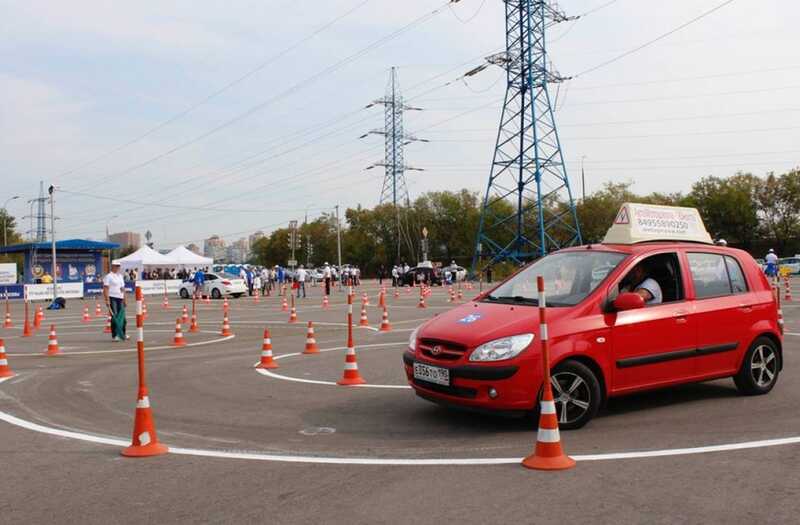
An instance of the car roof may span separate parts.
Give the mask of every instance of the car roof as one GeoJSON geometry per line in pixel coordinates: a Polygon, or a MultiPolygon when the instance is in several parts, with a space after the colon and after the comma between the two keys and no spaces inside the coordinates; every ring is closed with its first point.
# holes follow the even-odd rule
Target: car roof
{"type": "Polygon", "coordinates": [[[703,243],[680,241],[648,241],[632,244],[609,244],[599,243],[567,248],[559,251],[562,252],[570,252],[595,250],[600,251],[610,251],[634,255],[667,249],[685,249],[706,252],[737,254],[748,253],[739,249],[726,246],[712,245],[703,243]]]}

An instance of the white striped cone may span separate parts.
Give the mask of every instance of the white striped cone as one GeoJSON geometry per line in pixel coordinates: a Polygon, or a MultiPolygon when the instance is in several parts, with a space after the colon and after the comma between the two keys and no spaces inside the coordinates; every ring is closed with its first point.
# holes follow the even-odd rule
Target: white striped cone
{"type": "Polygon", "coordinates": [[[164,298],[162,304],[162,308],[166,310],[169,309],[169,305],[168,296],[164,294],[164,298]]]}
{"type": "Polygon", "coordinates": [[[51,325],[50,329],[50,333],[48,337],[48,345],[46,353],[49,356],[57,355],[61,353],[59,347],[57,338],[55,325],[51,325]]]}
{"type": "Polygon", "coordinates": [[[196,313],[193,313],[191,317],[191,322],[189,330],[190,333],[195,333],[199,332],[199,326],[197,322],[197,317],[196,313]]]}
{"type": "Polygon", "coordinates": [[[0,338],[0,378],[12,377],[16,375],[11,369],[9,365],[5,350],[4,341],[0,338]]]}
{"type": "Polygon", "coordinates": [[[96,302],[95,314],[96,315],[94,316],[99,318],[103,316],[103,312],[102,311],[100,302],[96,302]]]}
{"type": "Polygon", "coordinates": [[[368,306],[370,305],[368,296],[367,296],[366,292],[363,292],[362,295],[362,304],[366,306],[368,306]]]}
{"type": "Polygon", "coordinates": [[[256,305],[257,304],[260,302],[259,291],[260,290],[256,289],[254,290],[253,301],[256,305]]]}
{"type": "Polygon", "coordinates": [[[347,386],[357,385],[367,383],[359,373],[355,348],[352,346],[348,346],[342,379],[337,382],[338,385],[347,386]]]}
{"type": "Polygon", "coordinates": [[[315,354],[319,353],[319,349],[316,342],[313,324],[310,320],[307,325],[307,338],[303,354],[315,354]]]}
{"type": "Polygon", "coordinates": [[[146,320],[148,316],[147,304],[143,302],[142,305],[142,311],[143,319],[146,320]]]}
{"type": "Polygon", "coordinates": [[[181,318],[177,318],[176,321],[175,333],[173,341],[173,347],[181,347],[186,345],[183,335],[181,327],[181,318]]]}
{"type": "Polygon", "coordinates": [[[223,336],[229,336],[233,335],[230,329],[229,320],[227,312],[224,312],[223,319],[223,324],[222,329],[220,335],[223,336]]]}
{"type": "Polygon", "coordinates": [[[180,319],[182,323],[186,323],[189,321],[188,310],[187,306],[185,305],[184,305],[182,310],[182,314],[180,319]]]}
{"type": "Polygon", "coordinates": [[[283,311],[288,311],[288,303],[286,297],[283,297],[281,309],[283,311]]]}
{"type": "Polygon", "coordinates": [[[367,315],[366,304],[362,303],[362,305],[360,315],[359,326],[364,327],[370,327],[367,315]]]}
{"type": "Polygon", "coordinates": [[[279,367],[273,357],[270,333],[268,329],[264,329],[262,348],[260,363],[255,368],[268,369],[274,369],[279,367]]]}
{"type": "Polygon", "coordinates": [[[396,286],[394,289],[394,298],[399,298],[400,296],[399,290],[396,286]]]}
{"type": "Polygon", "coordinates": [[[325,309],[329,308],[329,299],[327,295],[325,295],[323,299],[322,308],[326,308],[325,309]]]}
{"type": "Polygon", "coordinates": [[[379,330],[381,332],[390,332],[391,330],[391,326],[389,322],[388,315],[388,311],[384,306],[383,313],[381,324],[379,330]]]}
{"type": "Polygon", "coordinates": [[[290,315],[288,322],[291,323],[296,323],[297,321],[297,316],[296,307],[292,306],[291,308],[290,315]]]}
{"type": "Polygon", "coordinates": [[[112,317],[109,313],[107,316],[107,322],[103,331],[103,333],[112,333],[112,317]]]}
{"type": "Polygon", "coordinates": [[[7,311],[5,315],[5,319],[3,327],[6,328],[13,328],[13,323],[12,321],[10,312],[7,311]]]}
{"type": "Polygon", "coordinates": [[[91,321],[89,313],[89,309],[88,306],[84,306],[83,314],[81,322],[86,323],[87,323],[91,321]]]}

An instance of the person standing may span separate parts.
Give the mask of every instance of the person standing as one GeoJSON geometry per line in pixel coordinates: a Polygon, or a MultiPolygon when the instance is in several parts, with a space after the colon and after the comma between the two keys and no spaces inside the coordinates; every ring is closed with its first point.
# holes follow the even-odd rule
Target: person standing
{"type": "Polygon", "coordinates": [[[297,292],[297,297],[300,298],[301,289],[303,298],[307,297],[306,296],[306,289],[305,285],[307,276],[307,272],[301,264],[297,271],[296,277],[298,285],[297,292]]]}
{"type": "Polygon", "coordinates": [[[776,277],[778,274],[778,257],[774,250],[771,247],[765,257],[766,265],[765,274],[770,277],[776,277]]]}
{"type": "Polygon", "coordinates": [[[111,270],[103,279],[103,295],[105,303],[111,315],[112,341],[122,341],[128,339],[126,332],[126,314],[125,309],[127,305],[125,295],[125,284],[123,276],[120,273],[120,265],[117,263],[112,263],[111,270]]]}
{"type": "Polygon", "coordinates": [[[195,296],[199,297],[203,297],[204,293],[204,287],[205,277],[204,273],[202,269],[198,269],[195,273],[193,278],[194,284],[195,296]]]}
{"type": "Polygon", "coordinates": [[[398,284],[399,274],[397,266],[395,265],[392,269],[392,286],[397,288],[398,284]]]}
{"type": "Polygon", "coordinates": [[[330,295],[331,277],[331,269],[327,262],[326,262],[324,266],[323,272],[323,276],[325,287],[325,295],[328,296],[330,295]]]}

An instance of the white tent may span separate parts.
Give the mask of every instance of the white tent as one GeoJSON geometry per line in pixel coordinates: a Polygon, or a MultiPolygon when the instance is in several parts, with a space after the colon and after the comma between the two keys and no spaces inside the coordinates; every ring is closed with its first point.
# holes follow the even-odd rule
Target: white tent
{"type": "Polygon", "coordinates": [[[213,264],[213,259],[199,255],[189,250],[182,245],[177,247],[167,254],[166,256],[173,260],[173,263],[185,267],[194,267],[209,266],[213,264]]]}
{"type": "Polygon", "coordinates": [[[157,252],[145,245],[138,250],[123,258],[114,260],[111,262],[120,264],[124,271],[135,267],[140,273],[146,266],[153,267],[173,267],[178,264],[171,258],[157,252]]]}

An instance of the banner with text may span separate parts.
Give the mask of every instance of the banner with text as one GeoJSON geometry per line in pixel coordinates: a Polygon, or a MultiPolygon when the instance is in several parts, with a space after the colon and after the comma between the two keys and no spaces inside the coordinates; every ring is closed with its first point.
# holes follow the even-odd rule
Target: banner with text
{"type": "MultiPolygon", "coordinates": [[[[29,301],[46,300],[53,300],[53,284],[32,284],[30,285],[25,285],[25,292],[26,296],[29,301]]],[[[74,299],[83,297],[83,283],[59,283],[57,286],[57,295],[66,299],[74,299]]]]}

